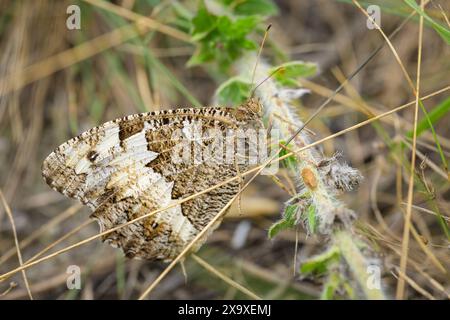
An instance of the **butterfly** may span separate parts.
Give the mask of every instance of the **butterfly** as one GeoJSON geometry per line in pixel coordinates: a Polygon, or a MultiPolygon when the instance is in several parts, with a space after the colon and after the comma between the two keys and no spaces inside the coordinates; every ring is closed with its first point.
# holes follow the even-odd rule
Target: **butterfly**
{"type": "MultiPolygon", "coordinates": [[[[247,102],[236,108],[218,108],[212,107],[168,110],[136,114],[110,121],[86,131],[59,146],[43,161],[42,174],[47,184],[53,189],[90,207],[94,211],[90,216],[98,222],[101,232],[115,227],[154,211],[172,205],[180,200],[235,177],[247,169],[248,163],[205,161],[199,163],[178,161],[177,140],[173,138],[175,131],[185,134],[192,125],[200,121],[204,128],[216,128],[221,135],[231,130],[242,129],[250,129],[258,130],[262,128],[262,106],[259,100],[251,98],[247,102]]],[[[154,260],[172,261],[240,190],[239,180],[234,179],[224,185],[104,235],[102,240],[122,249],[127,257],[154,260]]],[[[194,246],[195,251],[207,240],[206,236],[194,246]]]]}

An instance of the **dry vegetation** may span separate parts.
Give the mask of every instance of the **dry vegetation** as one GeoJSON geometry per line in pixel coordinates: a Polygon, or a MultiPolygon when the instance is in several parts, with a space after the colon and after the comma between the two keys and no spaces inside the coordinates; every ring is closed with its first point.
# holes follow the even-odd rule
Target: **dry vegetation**
{"type": "MultiPolygon", "coordinates": [[[[85,2],[81,3],[83,29],[70,31],[65,28],[67,1],[0,1],[0,187],[10,211],[2,205],[0,211],[0,275],[19,266],[11,220],[12,216],[24,264],[98,234],[97,224],[89,221],[89,210],[53,191],[42,181],[40,167],[43,160],[55,147],[75,135],[102,122],[133,113],[174,107],[212,104],[214,91],[223,79],[205,66],[187,68],[186,62],[194,51],[188,35],[171,27],[170,1],[141,1],[121,0],[113,2],[123,8],[115,13],[85,2]],[[159,20],[166,29],[156,33],[151,22],[139,27],[121,27],[113,17],[121,16],[130,22],[138,18],[129,11],[159,20]]],[[[431,130],[427,126],[413,139],[416,106],[419,128],[423,128],[424,114],[415,103],[418,55],[421,51],[420,86],[419,92],[428,113],[449,101],[450,47],[429,25],[423,26],[423,42],[419,49],[420,18],[416,14],[391,41],[402,64],[412,81],[412,89],[391,48],[386,45],[344,88],[308,126],[314,140],[319,140],[346,129],[346,133],[323,141],[316,147],[328,157],[341,150],[345,161],[362,172],[364,179],[358,189],[345,194],[342,199],[359,216],[351,233],[370,244],[369,258],[382,265],[382,284],[387,298],[395,298],[399,280],[405,282],[406,290],[402,297],[408,299],[447,299],[450,295],[449,268],[450,264],[448,224],[450,217],[450,179],[431,130]],[[411,102],[408,107],[357,128],[351,126],[411,102]],[[415,150],[414,185],[410,207],[409,200],[411,150],[415,150]],[[403,247],[405,215],[411,226],[407,255],[403,247]],[[407,268],[402,271],[402,255],[407,268]]],[[[310,235],[301,227],[282,232],[270,241],[266,231],[278,219],[292,182],[283,170],[278,176],[282,186],[265,176],[258,177],[242,194],[242,216],[234,204],[225,221],[196,256],[185,258],[186,280],[179,265],[162,280],[148,296],[153,299],[200,299],[229,298],[300,299],[320,297],[324,277],[305,277],[298,273],[298,265],[328,245],[328,236],[310,235]]],[[[290,59],[317,62],[320,70],[317,76],[299,81],[312,92],[302,98],[302,107],[295,111],[304,120],[385,40],[378,30],[367,30],[365,15],[350,1],[278,0],[279,13],[269,20],[273,25],[263,56],[269,60],[282,53],[290,59]]],[[[27,268],[0,282],[0,299],[26,299],[29,295],[24,281],[25,275],[34,299],[136,299],[158,276],[168,264],[125,259],[121,252],[95,239],[27,268]],[[83,273],[82,290],[67,290],[67,267],[71,265],[79,265],[83,273]]],[[[445,160],[450,156],[450,108],[446,109],[432,122],[445,160]]],[[[403,11],[382,12],[382,29],[388,35],[413,11],[407,8],[403,11]]],[[[448,27],[450,4],[446,1],[435,0],[427,5],[427,14],[448,27]]],[[[184,1],[195,11],[196,1],[184,1]]],[[[382,6],[390,1],[377,1],[382,6]]]]}

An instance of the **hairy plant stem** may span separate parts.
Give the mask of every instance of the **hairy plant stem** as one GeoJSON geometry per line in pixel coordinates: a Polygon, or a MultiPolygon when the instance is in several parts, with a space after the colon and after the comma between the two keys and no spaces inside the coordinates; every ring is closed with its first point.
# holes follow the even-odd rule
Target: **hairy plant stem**
{"type": "MultiPolygon", "coordinates": [[[[350,269],[354,277],[365,296],[368,300],[385,300],[386,298],[380,286],[378,287],[370,284],[374,284],[371,277],[375,276],[368,272],[368,266],[367,260],[362,253],[355,242],[355,237],[350,230],[340,229],[342,230],[336,230],[332,235],[332,240],[335,245],[337,245],[343,258],[350,269]]],[[[372,279],[377,281],[380,279],[372,279]]]]}

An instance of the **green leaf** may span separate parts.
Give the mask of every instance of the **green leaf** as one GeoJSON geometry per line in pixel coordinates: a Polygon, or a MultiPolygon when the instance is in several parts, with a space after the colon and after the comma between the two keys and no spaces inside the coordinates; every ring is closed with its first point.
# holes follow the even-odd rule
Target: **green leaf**
{"type": "Polygon", "coordinates": [[[316,207],[312,204],[308,207],[307,212],[307,218],[309,231],[312,233],[315,233],[317,228],[317,219],[318,221],[316,207]]]}
{"type": "Polygon", "coordinates": [[[427,15],[415,1],[416,0],[403,0],[411,7],[426,20],[428,21],[435,30],[444,40],[447,44],[450,44],[450,29],[445,26],[440,24],[427,15]]]}
{"type": "Polygon", "coordinates": [[[347,297],[345,298],[353,299],[355,298],[355,294],[353,289],[344,275],[340,273],[338,268],[333,268],[328,275],[327,280],[324,284],[320,299],[325,300],[334,300],[340,298],[339,292],[346,293],[347,297]]]}
{"type": "Polygon", "coordinates": [[[334,300],[336,293],[340,286],[341,282],[341,280],[339,276],[336,272],[332,272],[328,277],[328,278],[323,287],[323,289],[321,295],[321,300],[334,300]]]}
{"type": "Polygon", "coordinates": [[[191,33],[193,41],[199,41],[204,38],[216,27],[217,17],[209,12],[206,7],[202,0],[199,5],[199,8],[196,15],[192,19],[192,26],[191,33]]]}
{"type": "Polygon", "coordinates": [[[239,77],[233,77],[228,80],[219,86],[217,90],[218,102],[222,105],[234,106],[242,104],[246,100],[247,100],[250,95],[251,87],[251,83],[239,77]]]}
{"type": "Polygon", "coordinates": [[[295,224],[296,212],[298,208],[298,206],[296,205],[288,205],[286,208],[283,216],[286,221],[293,225],[295,224]]]}
{"type": "Polygon", "coordinates": [[[268,233],[268,237],[271,239],[277,235],[277,234],[283,230],[285,230],[291,228],[295,226],[296,216],[297,211],[299,206],[295,205],[288,205],[286,208],[282,219],[272,225],[269,229],[268,233]]]}
{"type": "Polygon", "coordinates": [[[347,296],[351,299],[355,299],[356,297],[355,291],[352,286],[353,285],[350,285],[348,281],[343,280],[343,282],[341,283],[344,290],[347,294],[347,296]]]}
{"type": "Polygon", "coordinates": [[[230,34],[228,34],[234,38],[242,38],[244,37],[256,28],[256,27],[261,21],[261,19],[257,16],[247,16],[249,17],[244,17],[238,18],[231,24],[231,28],[229,29],[230,34]]]}
{"type": "MultiPolygon", "coordinates": [[[[434,124],[445,116],[450,110],[450,97],[448,97],[448,98],[441,102],[428,113],[428,116],[431,123],[434,124]]],[[[417,136],[421,135],[422,133],[430,128],[429,124],[428,119],[424,118],[418,123],[417,128],[417,136]]],[[[413,131],[411,130],[407,133],[407,137],[412,138],[413,136],[413,131]]]]}
{"type": "Polygon", "coordinates": [[[333,246],[326,251],[309,259],[303,263],[300,267],[300,272],[304,274],[310,274],[312,273],[320,275],[325,273],[329,268],[331,266],[338,262],[340,258],[340,251],[337,246],[333,246]]]}
{"type": "Polygon", "coordinates": [[[268,235],[269,239],[271,239],[275,237],[278,233],[284,230],[288,229],[292,227],[286,220],[280,220],[276,222],[269,228],[268,235]]]}
{"type": "Polygon", "coordinates": [[[248,0],[246,1],[239,1],[237,5],[234,8],[234,12],[239,15],[254,15],[269,16],[278,14],[278,9],[276,5],[270,0],[248,0]]]}
{"type": "Polygon", "coordinates": [[[208,48],[202,46],[202,47],[196,50],[196,51],[187,62],[187,66],[190,67],[197,65],[204,64],[202,63],[208,62],[214,59],[214,52],[208,48]]]}
{"type": "Polygon", "coordinates": [[[252,41],[247,39],[242,39],[240,43],[241,47],[241,48],[249,50],[253,50],[259,47],[252,41]]]}
{"type": "Polygon", "coordinates": [[[232,36],[232,32],[231,30],[232,26],[232,22],[230,18],[226,16],[219,16],[217,20],[217,27],[219,34],[230,36],[232,36]]]}
{"type": "Polygon", "coordinates": [[[273,68],[269,72],[270,75],[278,69],[280,69],[273,76],[275,80],[284,86],[298,87],[297,79],[311,76],[317,74],[317,65],[314,63],[299,61],[291,61],[278,66],[273,68]]]}
{"type": "MultiPolygon", "coordinates": [[[[294,156],[296,155],[292,155],[284,159],[283,160],[283,164],[288,168],[291,170],[296,170],[297,166],[297,158],[294,156]]],[[[279,153],[279,157],[282,157],[289,153],[288,152],[285,148],[282,148],[279,153]]],[[[282,140],[279,144],[283,146],[286,146],[286,142],[282,140]]]]}
{"type": "Polygon", "coordinates": [[[188,61],[188,66],[198,65],[206,62],[215,61],[222,71],[226,71],[231,64],[242,55],[242,51],[247,50],[254,50],[258,47],[253,41],[247,38],[248,34],[255,30],[262,18],[258,16],[243,16],[231,19],[229,16],[217,16],[210,13],[202,0],[198,11],[191,21],[192,25],[191,30],[192,40],[197,43],[197,49],[195,55],[188,61]]]}

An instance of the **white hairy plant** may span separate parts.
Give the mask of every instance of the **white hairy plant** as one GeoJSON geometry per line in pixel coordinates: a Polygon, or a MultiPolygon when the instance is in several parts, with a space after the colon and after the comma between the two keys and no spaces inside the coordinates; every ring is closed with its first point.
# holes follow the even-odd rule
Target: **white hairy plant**
{"type": "MultiPolygon", "coordinates": [[[[306,208],[315,211],[309,218],[317,220],[317,231],[324,234],[329,234],[337,217],[346,224],[354,214],[336,197],[342,192],[354,189],[359,183],[362,177],[359,171],[339,162],[336,155],[330,158],[324,158],[320,151],[315,148],[309,148],[295,154],[297,160],[290,168],[291,174],[297,183],[297,199],[308,199],[311,205],[306,208]]],[[[278,84],[273,76],[256,89],[255,96],[260,99],[264,108],[264,116],[271,126],[280,132],[282,141],[287,141],[304,124],[296,114],[293,102],[309,91],[304,89],[287,89],[278,84]]],[[[248,54],[237,62],[236,67],[244,76],[248,77],[252,75],[255,58],[255,54],[248,54]]],[[[297,150],[311,143],[311,139],[307,130],[302,130],[285,148],[289,150],[297,150]]],[[[256,83],[267,77],[274,68],[262,60],[257,67],[255,74],[256,83]]],[[[308,226],[315,226],[315,222],[310,220],[308,226]]],[[[301,216],[306,212],[298,212],[301,216]]],[[[297,221],[303,220],[297,217],[297,221]]]]}
{"type": "MultiPolygon", "coordinates": [[[[337,197],[344,192],[353,190],[358,186],[362,178],[360,172],[346,164],[338,161],[339,153],[328,158],[324,156],[318,148],[307,148],[284,160],[291,176],[296,181],[296,194],[286,204],[281,220],[273,225],[269,233],[270,238],[281,230],[303,223],[308,232],[328,235],[330,240],[328,248],[320,254],[306,260],[299,271],[309,273],[314,269],[319,269],[323,267],[328,270],[328,279],[324,285],[322,298],[331,298],[339,288],[347,293],[348,297],[355,297],[355,292],[348,283],[356,281],[359,293],[369,299],[385,299],[382,289],[367,288],[370,262],[372,258],[361,252],[368,246],[355,235],[352,228],[352,221],[357,215],[337,197]],[[346,268],[352,276],[348,278],[338,270],[346,268]]],[[[254,96],[260,100],[264,108],[264,120],[269,128],[278,130],[280,137],[280,146],[286,153],[299,150],[312,142],[311,136],[306,129],[295,135],[298,129],[303,127],[304,123],[297,115],[295,101],[310,91],[300,88],[294,89],[286,87],[279,82],[274,72],[275,68],[262,59],[254,71],[254,67],[257,55],[253,53],[248,53],[235,63],[234,67],[238,74],[239,82],[243,79],[250,85],[252,77],[256,84],[262,83],[255,88],[254,96]]]]}

